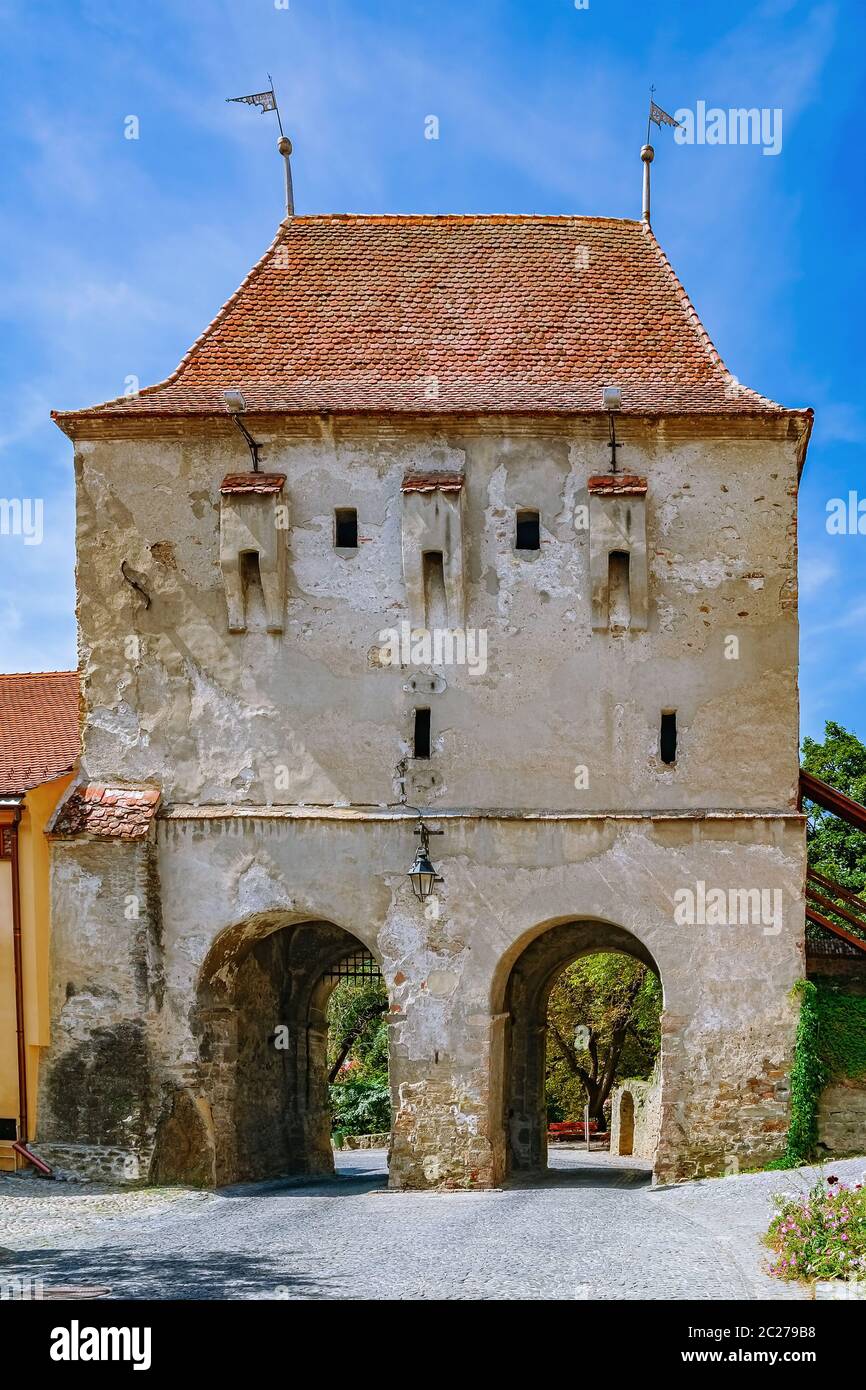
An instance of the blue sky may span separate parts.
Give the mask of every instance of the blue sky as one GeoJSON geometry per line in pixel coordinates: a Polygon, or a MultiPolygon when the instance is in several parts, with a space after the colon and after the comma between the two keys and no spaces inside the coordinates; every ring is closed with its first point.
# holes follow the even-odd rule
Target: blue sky
{"type": "Polygon", "coordinates": [[[164,378],[269,243],[283,208],[274,118],[223,99],[259,89],[271,71],[294,148],[293,168],[298,211],[583,213],[640,216],[640,161],[649,84],[668,111],[697,106],[782,108],[781,153],[766,157],[758,146],[675,145],[670,131],[654,132],[653,225],[727,364],[740,380],[786,405],[814,407],[817,413],[800,506],[803,732],[819,734],[830,717],[866,736],[866,535],[828,535],[825,504],[852,491],[866,499],[862,336],[864,188],[861,147],[866,9],[860,0],[773,0],[716,5],[638,0],[593,0],[582,10],[571,0],[287,0],[190,0],[129,5],[82,0],[0,0],[4,76],[0,291],[4,366],[0,388],[0,496],[44,498],[44,540],[28,546],[22,536],[0,535],[0,671],[75,665],[72,449],[47,414],[118,395],[130,374],[145,384],[164,378]],[[439,140],[423,138],[428,115],[439,118],[439,140]],[[139,139],[123,138],[129,115],[139,117],[139,139]]]}

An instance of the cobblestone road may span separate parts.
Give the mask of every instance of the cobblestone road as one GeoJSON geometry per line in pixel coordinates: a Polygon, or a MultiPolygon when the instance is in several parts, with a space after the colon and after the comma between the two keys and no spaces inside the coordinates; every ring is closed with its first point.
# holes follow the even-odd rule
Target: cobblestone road
{"type": "MultiPolygon", "coordinates": [[[[204,1299],[732,1299],[808,1297],[798,1286],[784,1285],[766,1275],[760,1235],[766,1229],[772,1191],[808,1186],[812,1171],[746,1175],[653,1191],[643,1166],[633,1161],[564,1151],[554,1154],[555,1171],[538,1185],[486,1193],[402,1194],[384,1192],[385,1153],[369,1150],[339,1155],[340,1178],[301,1186],[277,1183],[205,1193],[180,1189],[122,1190],[10,1177],[0,1178],[0,1283],[15,1276],[43,1279],[45,1286],[107,1286],[113,1298],[204,1299]]],[[[866,1160],[853,1158],[825,1170],[859,1181],[866,1160]]]]}

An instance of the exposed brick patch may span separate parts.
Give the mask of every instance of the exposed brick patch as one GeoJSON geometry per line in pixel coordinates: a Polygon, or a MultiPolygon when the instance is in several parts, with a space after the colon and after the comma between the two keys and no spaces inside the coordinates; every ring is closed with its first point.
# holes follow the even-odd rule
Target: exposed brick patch
{"type": "Polygon", "coordinates": [[[147,786],[122,787],[92,784],[75,788],[59,810],[49,831],[52,839],[83,835],[125,840],[136,840],[146,837],[158,808],[161,793],[159,789],[147,786]]]}

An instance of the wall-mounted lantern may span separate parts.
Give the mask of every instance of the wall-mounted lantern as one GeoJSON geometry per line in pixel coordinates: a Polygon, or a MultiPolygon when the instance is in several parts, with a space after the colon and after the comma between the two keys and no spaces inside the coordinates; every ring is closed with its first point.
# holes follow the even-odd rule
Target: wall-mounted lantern
{"type": "Polygon", "coordinates": [[[414,862],[408,874],[416,897],[422,902],[429,898],[436,884],[445,881],[437,874],[429,856],[429,835],[434,834],[444,834],[441,830],[429,830],[422,820],[414,833],[420,837],[420,844],[416,853],[414,862]]]}

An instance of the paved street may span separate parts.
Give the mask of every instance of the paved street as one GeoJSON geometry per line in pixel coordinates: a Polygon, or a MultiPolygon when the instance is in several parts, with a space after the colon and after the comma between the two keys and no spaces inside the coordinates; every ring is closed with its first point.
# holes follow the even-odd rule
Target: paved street
{"type": "MultiPolygon", "coordinates": [[[[0,1279],[16,1275],[42,1278],[47,1290],[56,1285],[109,1287],[113,1298],[204,1299],[697,1299],[804,1298],[802,1289],[768,1278],[759,1238],[767,1223],[772,1191],[809,1185],[812,1171],[746,1175],[652,1191],[644,1164],[566,1150],[553,1154],[555,1170],[543,1184],[487,1193],[401,1194],[384,1192],[386,1171],[383,1151],[339,1154],[340,1178],[304,1185],[273,1183],[206,1193],[180,1189],[123,1190],[9,1177],[0,1178],[0,1279]]],[[[825,1169],[859,1181],[866,1159],[850,1159],[825,1169]]]]}

